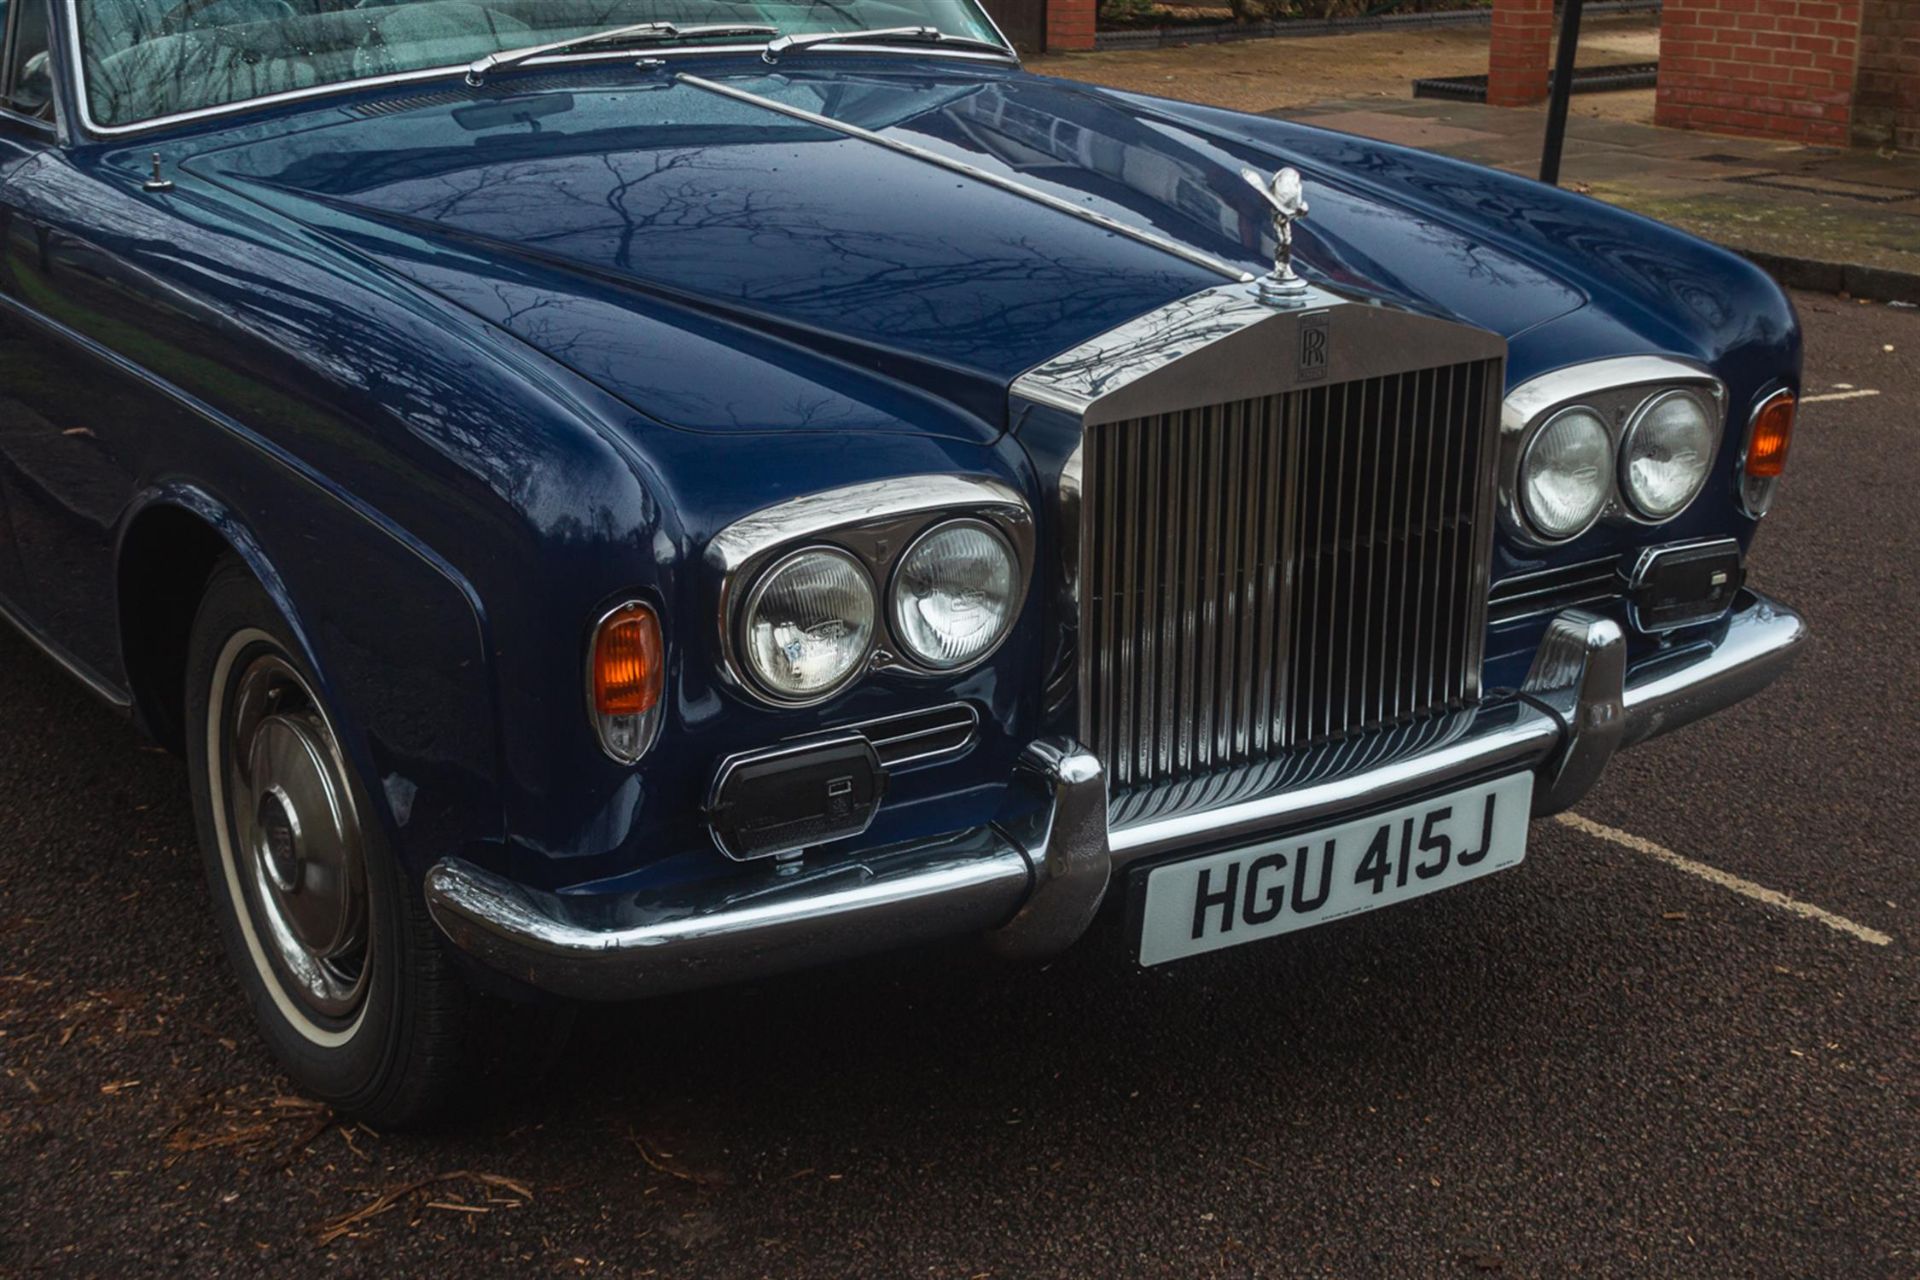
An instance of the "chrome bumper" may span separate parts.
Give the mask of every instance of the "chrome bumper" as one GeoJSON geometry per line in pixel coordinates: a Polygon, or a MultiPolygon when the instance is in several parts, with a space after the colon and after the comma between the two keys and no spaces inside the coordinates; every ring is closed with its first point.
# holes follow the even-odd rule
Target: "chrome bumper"
{"type": "Polygon", "coordinates": [[[455,858],[431,868],[424,887],[432,916],[451,942],[486,964],[538,988],[578,999],[623,999],[712,985],[937,939],[980,933],[997,952],[1028,957],[1052,954],[1076,941],[1099,909],[1113,872],[1138,859],[1185,849],[1224,846],[1385,807],[1403,795],[1524,768],[1536,773],[1536,814],[1576,804],[1616,750],[1681,726],[1756,693],[1786,668],[1805,636],[1804,623],[1791,609],[1744,591],[1716,637],[1627,665],[1622,630],[1610,620],[1571,611],[1554,619],[1522,691],[1478,708],[1464,732],[1432,748],[1330,779],[1109,829],[1105,778],[1098,760],[1071,741],[1037,741],[1024,753],[1006,821],[937,839],[823,863],[650,894],[584,897],[535,891],[455,858]]]}

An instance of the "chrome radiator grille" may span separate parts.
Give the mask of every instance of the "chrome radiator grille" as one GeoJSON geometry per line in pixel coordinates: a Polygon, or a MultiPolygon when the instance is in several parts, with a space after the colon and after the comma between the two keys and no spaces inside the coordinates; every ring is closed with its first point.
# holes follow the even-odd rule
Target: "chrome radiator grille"
{"type": "Polygon", "coordinates": [[[1119,790],[1185,777],[1465,705],[1477,698],[1492,520],[1491,467],[1503,365],[1493,358],[1092,426],[1083,441],[1079,583],[1081,730],[1119,790]]]}

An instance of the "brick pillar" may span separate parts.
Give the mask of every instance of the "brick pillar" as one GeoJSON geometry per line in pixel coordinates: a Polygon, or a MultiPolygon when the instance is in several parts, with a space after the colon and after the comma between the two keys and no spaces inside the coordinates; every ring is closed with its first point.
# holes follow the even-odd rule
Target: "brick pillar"
{"type": "Polygon", "coordinates": [[[1050,51],[1092,50],[1095,46],[1096,12],[1098,0],[1047,0],[1046,21],[1046,48],[1050,51]]]}
{"type": "Polygon", "coordinates": [[[1548,96],[1549,72],[1554,26],[1553,0],[1495,0],[1489,66],[1488,105],[1506,107],[1524,106],[1544,100],[1548,96]]]}
{"type": "Polygon", "coordinates": [[[1662,126],[1775,138],[1842,147],[1849,144],[1863,0],[1665,0],[1655,121],[1662,126]]]}
{"type": "Polygon", "coordinates": [[[1877,147],[1894,146],[1907,151],[1920,150],[1920,7],[1911,0],[1865,0],[1864,7],[1853,119],[1853,136],[1857,144],[1877,147]]]}

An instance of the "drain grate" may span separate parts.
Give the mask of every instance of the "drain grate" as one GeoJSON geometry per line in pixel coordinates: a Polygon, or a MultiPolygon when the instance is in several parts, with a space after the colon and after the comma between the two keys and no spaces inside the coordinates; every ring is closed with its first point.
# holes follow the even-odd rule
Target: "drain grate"
{"type": "Polygon", "coordinates": [[[355,115],[366,118],[400,114],[427,107],[471,100],[475,96],[472,90],[442,90],[356,104],[352,109],[355,115]]]}

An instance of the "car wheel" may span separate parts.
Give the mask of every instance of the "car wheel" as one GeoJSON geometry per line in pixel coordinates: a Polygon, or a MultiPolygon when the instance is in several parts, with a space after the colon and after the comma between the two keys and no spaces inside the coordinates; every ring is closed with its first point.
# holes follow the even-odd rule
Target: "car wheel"
{"type": "Polygon", "coordinates": [[[419,892],[395,859],[320,695],[319,684],[270,598],[240,562],[230,559],[213,572],[192,631],[187,678],[187,746],[197,819],[211,893],[228,954],[265,1040],[299,1087],[340,1111],[389,1126],[425,1120],[485,1073],[473,1070],[488,1044],[530,1043],[494,1023],[538,1018],[549,1024],[534,1042],[556,1053],[565,1011],[503,1005],[470,990],[443,953],[419,892]]]}

